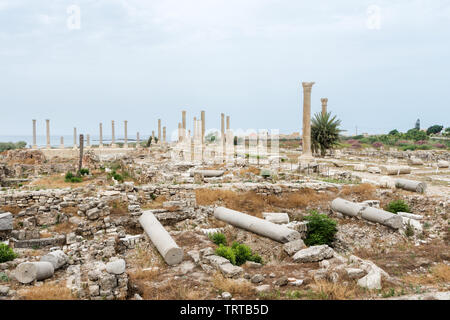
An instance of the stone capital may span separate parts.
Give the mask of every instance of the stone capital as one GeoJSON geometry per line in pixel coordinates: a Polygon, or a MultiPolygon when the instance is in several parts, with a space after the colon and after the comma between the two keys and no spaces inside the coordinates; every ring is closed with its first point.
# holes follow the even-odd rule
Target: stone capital
{"type": "Polygon", "coordinates": [[[303,85],[304,90],[309,90],[307,89],[311,90],[312,86],[316,83],[314,82],[302,82],[302,87],[303,85]]]}
{"type": "Polygon", "coordinates": [[[321,100],[322,104],[326,104],[328,102],[328,98],[321,98],[321,100]]]}

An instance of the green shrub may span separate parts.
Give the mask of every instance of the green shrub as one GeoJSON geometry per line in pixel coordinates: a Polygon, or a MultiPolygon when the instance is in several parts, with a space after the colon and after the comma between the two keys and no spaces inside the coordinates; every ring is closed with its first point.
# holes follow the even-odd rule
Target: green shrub
{"type": "Polygon", "coordinates": [[[307,235],[305,240],[305,244],[309,246],[314,245],[321,245],[326,244],[330,245],[333,241],[337,230],[337,222],[324,214],[320,214],[316,211],[312,210],[310,214],[304,218],[308,223],[308,228],[307,235]]]}
{"type": "Polygon", "coordinates": [[[387,211],[397,214],[395,213],[399,212],[410,212],[410,209],[407,203],[400,199],[392,201],[387,205],[386,210],[387,211]]]}
{"type": "Polygon", "coordinates": [[[7,245],[3,243],[0,243],[0,263],[2,263],[13,260],[17,257],[17,255],[13,250],[12,248],[11,248],[7,245]]]}
{"type": "Polygon", "coordinates": [[[114,170],[108,174],[109,179],[110,178],[113,178],[118,181],[121,182],[125,181],[124,180],[123,177],[114,170]]]}
{"type": "Polygon", "coordinates": [[[70,171],[66,173],[65,178],[65,182],[72,183],[77,183],[82,182],[82,178],[76,176],[71,172],[70,171]]]}
{"type": "Polygon", "coordinates": [[[85,175],[89,175],[89,169],[85,168],[81,168],[79,172],[81,176],[82,174],[82,176],[85,175]]]}
{"type": "Polygon", "coordinates": [[[223,257],[227,259],[234,265],[238,265],[238,266],[243,264],[247,261],[251,261],[259,263],[263,262],[261,257],[257,254],[252,252],[252,251],[248,246],[244,244],[240,244],[234,241],[231,247],[225,246],[222,244],[219,245],[219,248],[216,249],[216,254],[223,257]]]}
{"type": "Polygon", "coordinates": [[[227,244],[226,236],[222,233],[218,232],[216,232],[208,235],[208,236],[212,242],[213,242],[217,245],[223,244],[225,247],[227,244]]]}
{"type": "Polygon", "coordinates": [[[215,253],[218,255],[223,257],[227,259],[234,265],[236,265],[236,258],[234,250],[231,247],[225,246],[222,244],[221,243],[217,249],[216,249],[215,253]]]}

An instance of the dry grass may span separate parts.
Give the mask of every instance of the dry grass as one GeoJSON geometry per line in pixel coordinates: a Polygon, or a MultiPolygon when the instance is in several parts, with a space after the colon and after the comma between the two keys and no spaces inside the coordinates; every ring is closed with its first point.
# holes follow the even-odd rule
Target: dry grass
{"type": "Polygon", "coordinates": [[[73,215],[77,215],[78,211],[78,208],[76,207],[64,207],[63,209],[62,207],[60,211],[63,213],[73,215]]]}
{"type": "Polygon", "coordinates": [[[183,283],[179,280],[170,280],[160,286],[142,284],[144,283],[140,282],[137,283],[142,295],[145,300],[202,300],[207,299],[208,292],[207,288],[195,289],[195,283],[183,283]]]}
{"type": "Polygon", "coordinates": [[[51,238],[52,236],[52,235],[50,232],[46,231],[41,231],[40,234],[40,238],[51,238]]]}
{"type": "Polygon", "coordinates": [[[314,190],[306,188],[296,192],[286,193],[279,195],[264,196],[251,191],[239,193],[229,190],[195,189],[197,205],[209,205],[218,204],[226,207],[235,210],[259,217],[262,217],[262,212],[267,212],[279,209],[294,209],[305,208],[312,205],[317,205],[323,203],[327,203],[335,196],[329,193],[320,193],[314,190]]]}
{"type": "Polygon", "coordinates": [[[239,295],[245,297],[249,297],[254,295],[254,289],[252,285],[251,285],[249,281],[242,281],[225,278],[222,274],[218,272],[214,274],[212,281],[213,286],[223,292],[228,292],[234,295],[239,295]]]}
{"type": "Polygon", "coordinates": [[[61,174],[57,174],[55,175],[47,176],[36,180],[31,182],[29,185],[45,189],[54,189],[71,187],[75,188],[85,186],[93,182],[93,178],[88,178],[84,177],[82,182],[78,183],[75,183],[65,182],[65,177],[60,175],[61,174]]]}
{"type": "Polygon", "coordinates": [[[1,207],[0,208],[1,210],[0,211],[9,212],[13,214],[18,214],[21,210],[22,212],[22,208],[15,206],[3,206],[1,207]]]}
{"type": "Polygon", "coordinates": [[[359,201],[368,200],[373,199],[376,194],[376,187],[370,184],[364,183],[365,184],[361,184],[352,186],[344,186],[341,191],[339,195],[346,196],[356,195],[357,196],[359,201]]]}
{"type": "Polygon", "coordinates": [[[29,289],[24,290],[20,293],[22,298],[25,300],[75,300],[76,298],[71,294],[70,290],[61,283],[59,284],[49,283],[45,283],[40,286],[34,286],[29,289]]]}
{"type": "Polygon", "coordinates": [[[69,233],[73,231],[77,228],[76,225],[72,224],[71,223],[67,221],[67,222],[60,223],[50,227],[50,230],[59,233],[69,233]]]}
{"type": "Polygon", "coordinates": [[[108,202],[108,205],[110,209],[110,214],[122,215],[128,213],[128,202],[120,201],[119,199],[115,199],[108,202]]]}
{"type": "Polygon", "coordinates": [[[314,190],[306,188],[296,192],[288,193],[278,196],[273,195],[268,197],[268,203],[273,206],[281,208],[288,208],[292,209],[299,208],[306,208],[308,205],[317,204],[330,201],[333,197],[331,195],[324,193],[319,193],[314,190]]]}
{"type": "Polygon", "coordinates": [[[141,244],[137,245],[131,258],[136,266],[142,269],[153,267],[158,267],[160,268],[166,264],[163,259],[157,252],[155,248],[148,244],[141,244]]]}
{"type": "Polygon", "coordinates": [[[415,285],[439,285],[444,284],[450,282],[450,266],[443,263],[439,263],[432,267],[429,273],[424,275],[406,275],[401,278],[405,283],[415,285]]]}
{"type": "Polygon", "coordinates": [[[138,280],[151,280],[156,278],[159,274],[160,273],[159,268],[152,268],[149,270],[145,270],[141,269],[134,271],[132,271],[128,273],[129,277],[130,280],[135,282],[138,280]]]}
{"type": "Polygon", "coordinates": [[[153,200],[142,205],[141,204],[141,208],[144,210],[153,209],[159,209],[163,208],[163,203],[167,201],[167,198],[164,196],[158,196],[153,200]]]}
{"type": "Polygon", "coordinates": [[[258,217],[262,217],[262,213],[267,207],[265,200],[261,195],[259,195],[252,191],[241,193],[237,193],[233,191],[229,190],[222,190],[200,189],[195,190],[196,196],[196,200],[198,205],[212,205],[217,203],[222,205],[228,208],[233,210],[242,211],[248,214],[253,215],[258,217]]]}
{"type": "Polygon", "coordinates": [[[346,300],[351,299],[355,297],[358,291],[355,285],[345,285],[339,282],[334,283],[327,281],[321,280],[319,281],[315,281],[311,286],[317,295],[318,299],[331,300],[346,300]]]}
{"type": "Polygon", "coordinates": [[[259,175],[261,170],[253,166],[250,166],[250,167],[243,169],[240,170],[239,174],[240,176],[244,176],[248,173],[251,173],[255,175],[259,175]]]}

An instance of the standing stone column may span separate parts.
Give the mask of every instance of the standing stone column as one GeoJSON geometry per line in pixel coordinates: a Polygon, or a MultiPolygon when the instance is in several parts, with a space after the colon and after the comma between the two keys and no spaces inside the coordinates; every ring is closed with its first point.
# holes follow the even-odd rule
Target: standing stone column
{"type": "Polygon", "coordinates": [[[155,132],[153,129],[152,134],[152,142],[155,143],[155,132]]]}
{"type": "Polygon", "coordinates": [[[61,136],[60,141],[60,148],[63,149],[64,149],[64,138],[65,137],[61,136]]]}
{"type": "Polygon", "coordinates": [[[181,134],[182,128],[182,123],[178,123],[178,142],[181,142],[182,138],[182,132],[181,134]]]}
{"type": "Polygon", "coordinates": [[[36,120],[34,119],[32,120],[33,124],[33,143],[32,147],[33,149],[37,149],[36,134],[36,120]]]}
{"type": "Polygon", "coordinates": [[[202,141],[203,141],[205,134],[205,111],[201,111],[201,122],[202,128],[201,126],[202,141]]]}
{"type": "Polygon", "coordinates": [[[230,116],[227,116],[226,119],[226,130],[230,130],[230,116]]]}
{"type": "Polygon", "coordinates": [[[128,148],[128,144],[127,129],[127,122],[129,121],[125,120],[124,123],[124,148],[128,148]]]}
{"type": "Polygon", "coordinates": [[[139,132],[137,132],[136,137],[136,148],[140,149],[138,148],[142,147],[140,145],[140,136],[139,132]]]}
{"type": "Polygon", "coordinates": [[[196,138],[198,133],[197,132],[197,126],[196,128],[197,119],[195,116],[193,119],[193,136],[194,140],[196,138]]]}
{"type": "Polygon", "coordinates": [[[89,149],[91,145],[90,144],[90,134],[87,134],[86,137],[87,143],[86,144],[86,148],[89,149]]]}
{"type": "Polygon", "coordinates": [[[77,130],[75,126],[74,128],[74,140],[73,149],[77,149],[77,130]]]}
{"type": "Polygon", "coordinates": [[[159,144],[163,143],[161,141],[161,119],[158,119],[158,144],[159,144]]]}
{"type": "Polygon", "coordinates": [[[112,134],[111,147],[116,147],[115,140],[115,131],[114,120],[112,120],[112,134]]]}
{"type": "Polygon", "coordinates": [[[303,90],[303,131],[302,138],[303,150],[300,159],[305,160],[313,160],[311,149],[311,93],[312,87],[315,82],[302,82],[303,90]]]}
{"type": "Polygon", "coordinates": [[[103,142],[102,127],[102,123],[100,123],[99,126],[100,133],[99,140],[99,148],[103,148],[103,142]]]}
{"type": "Polygon", "coordinates": [[[166,144],[166,128],[164,125],[163,130],[163,143],[166,144]]]}
{"type": "Polygon", "coordinates": [[[326,114],[327,112],[327,106],[328,98],[321,98],[322,108],[322,114],[326,114]]]}
{"type": "Polygon", "coordinates": [[[184,140],[186,136],[186,111],[183,110],[182,113],[182,140],[184,140]]]}
{"type": "Polygon", "coordinates": [[[46,120],[46,148],[49,149],[51,148],[50,139],[50,126],[49,121],[51,120],[47,119],[46,120]]]}

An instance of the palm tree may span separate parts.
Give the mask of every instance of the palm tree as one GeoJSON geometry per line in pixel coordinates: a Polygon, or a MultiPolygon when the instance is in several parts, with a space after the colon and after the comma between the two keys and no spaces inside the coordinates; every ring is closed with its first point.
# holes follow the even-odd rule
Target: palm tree
{"type": "Polygon", "coordinates": [[[315,114],[312,120],[311,125],[311,136],[312,148],[315,153],[320,149],[321,155],[324,156],[326,152],[326,150],[331,148],[338,144],[339,139],[339,135],[342,131],[339,127],[341,124],[341,120],[337,119],[336,120],[336,116],[331,117],[331,113],[320,113],[315,114]]]}

